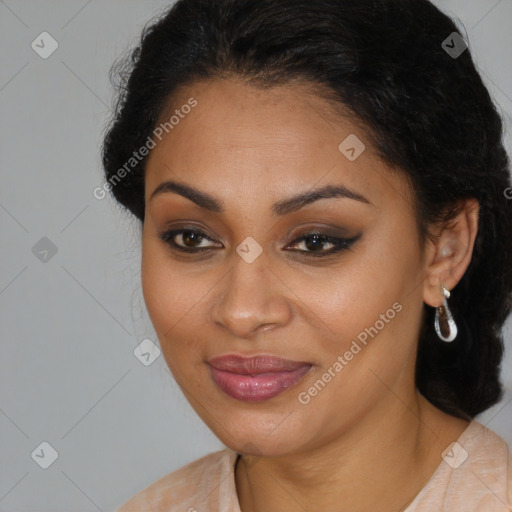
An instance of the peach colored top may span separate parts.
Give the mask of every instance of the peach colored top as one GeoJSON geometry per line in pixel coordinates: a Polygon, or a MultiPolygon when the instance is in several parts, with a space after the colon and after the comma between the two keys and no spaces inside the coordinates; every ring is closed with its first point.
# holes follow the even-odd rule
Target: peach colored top
{"type": "MultiPolygon", "coordinates": [[[[413,501],[403,512],[512,512],[512,453],[503,439],[480,423],[473,419],[455,443],[451,444],[443,453],[443,460],[423,489],[418,493],[413,501]]],[[[235,485],[234,469],[238,454],[227,448],[200,458],[154,482],[121,506],[114,512],[241,512],[235,485]]]]}

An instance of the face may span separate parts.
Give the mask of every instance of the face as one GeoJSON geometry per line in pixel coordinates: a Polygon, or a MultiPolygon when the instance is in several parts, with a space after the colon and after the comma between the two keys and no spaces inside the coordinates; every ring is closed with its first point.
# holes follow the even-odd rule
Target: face
{"type": "Polygon", "coordinates": [[[290,85],[259,90],[235,81],[221,80],[190,86],[173,99],[173,110],[180,120],[164,133],[148,157],[146,172],[146,212],[143,232],[142,279],[144,298],[166,362],[193,408],[223,443],[238,452],[249,446],[263,455],[282,455],[321,446],[357,425],[362,419],[392,402],[390,389],[403,396],[414,392],[414,360],[423,307],[421,284],[424,278],[411,192],[404,177],[389,170],[373,153],[363,130],[337,114],[303,85],[290,85]],[[362,151],[354,136],[367,146],[362,151]]]}

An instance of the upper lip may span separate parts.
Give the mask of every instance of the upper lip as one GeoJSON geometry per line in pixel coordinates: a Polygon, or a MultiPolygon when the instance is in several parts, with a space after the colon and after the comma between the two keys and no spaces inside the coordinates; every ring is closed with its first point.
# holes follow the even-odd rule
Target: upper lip
{"type": "Polygon", "coordinates": [[[275,373],[285,371],[292,371],[305,366],[311,366],[311,363],[293,361],[270,355],[258,355],[250,357],[233,354],[229,354],[209,359],[208,364],[216,369],[244,375],[264,373],[275,373]]]}

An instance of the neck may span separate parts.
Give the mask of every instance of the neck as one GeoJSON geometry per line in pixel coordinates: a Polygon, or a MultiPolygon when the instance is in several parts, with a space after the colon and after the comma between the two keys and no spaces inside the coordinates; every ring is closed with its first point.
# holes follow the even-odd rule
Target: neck
{"type": "Polygon", "coordinates": [[[441,453],[451,441],[455,441],[466,427],[467,422],[442,413],[415,391],[405,403],[392,394],[363,418],[359,418],[353,426],[334,438],[323,442],[321,446],[311,447],[292,455],[260,458],[247,465],[242,457],[236,467],[235,478],[241,507],[244,512],[272,512],[314,510],[349,510],[353,512],[366,511],[371,509],[397,511],[403,510],[423,487],[442,460],[441,453]]]}

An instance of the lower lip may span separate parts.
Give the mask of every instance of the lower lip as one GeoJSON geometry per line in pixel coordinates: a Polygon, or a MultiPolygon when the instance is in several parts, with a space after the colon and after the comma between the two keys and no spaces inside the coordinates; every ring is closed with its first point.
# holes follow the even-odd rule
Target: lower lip
{"type": "Polygon", "coordinates": [[[258,402],[267,400],[296,385],[311,369],[311,365],[307,365],[292,371],[287,371],[249,375],[243,375],[217,369],[211,366],[210,367],[212,378],[222,391],[233,398],[243,401],[250,402],[258,402]]]}

